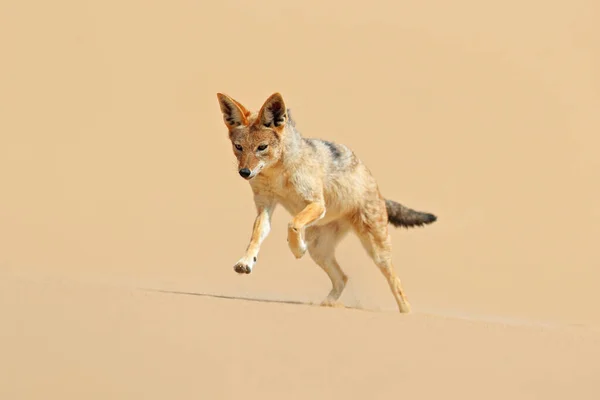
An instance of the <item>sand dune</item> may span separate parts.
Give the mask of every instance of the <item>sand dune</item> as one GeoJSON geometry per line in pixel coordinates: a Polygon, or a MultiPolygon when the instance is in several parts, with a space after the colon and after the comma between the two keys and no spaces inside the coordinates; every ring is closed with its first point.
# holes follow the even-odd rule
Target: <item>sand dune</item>
{"type": "Polygon", "coordinates": [[[600,163],[596,153],[600,140],[600,53],[597,2],[582,0],[561,4],[530,0],[490,4],[468,0],[409,3],[378,0],[370,3],[256,1],[193,2],[91,1],[4,1],[0,5],[0,309],[3,330],[0,348],[0,399],[96,398],[352,398],[402,396],[418,397],[599,399],[600,313],[598,238],[600,234],[600,163]],[[394,261],[415,313],[399,316],[386,283],[353,236],[341,243],[337,257],[351,280],[342,300],[350,309],[325,309],[315,306],[329,290],[328,277],[307,257],[296,261],[284,242],[289,215],[278,209],[254,273],[238,277],[231,269],[246,247],[255,213],[249,187],[237,174],[215,94],[223,91],[255,109],[274,91],[282,92],[304,136],[325,138],[350,145],[375,174],[385,196],[439,216],[438,222],[423,229],[393,230],[394,261]]]}
{"type": "Polygon", "coordinates": [[[583,328],[545,327],[472,321],[416,313],[400,318],[397,313],[323,308],[274,302],[256,302],[140,290],[132,287],[67,281],[15,278],[2,281],[2,316],[12,323],[3,330],[10,340],[2,340],[0,371],[5,380],[0,393],[6,399],[39,398],[142,399],[177,398],[250,398],[275,399],[395,397],[428,398],[451,397],[500,399],[567,398],[596,399],[598,393],[597,372],[600,367],[600,338],[598,333],[583,328]]]}

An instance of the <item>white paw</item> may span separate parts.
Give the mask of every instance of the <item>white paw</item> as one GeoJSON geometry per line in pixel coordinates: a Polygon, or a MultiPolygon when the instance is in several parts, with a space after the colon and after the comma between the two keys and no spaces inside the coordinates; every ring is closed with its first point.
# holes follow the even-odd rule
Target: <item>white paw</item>
{"type": "Polygon", "coordinates": [[[256,261],[256,257],[252,258],[253,259],[248,259],[244,257],[244,258],[240,259],[234,266],[234,270],[239,274],[249,274],[251,273],[253,268],[256,261]]]}

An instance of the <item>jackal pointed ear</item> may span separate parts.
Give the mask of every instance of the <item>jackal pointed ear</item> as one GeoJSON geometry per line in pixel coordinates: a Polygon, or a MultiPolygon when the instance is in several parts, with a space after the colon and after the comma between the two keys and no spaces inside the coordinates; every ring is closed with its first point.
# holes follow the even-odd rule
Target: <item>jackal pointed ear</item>
{"type": "Polygon", "coordinates": [[[281,94],[276,92],[267,99],[259,111],[258,118],[259,123],[267,127],[282,128],[286,123],[288,118],[286,105],[281,94]]]}
{"type": "Polygon", "coordinates": [[[226,95],[221,93],[217,93],[219,104],[223,115],[223,119],[226,125],[229,129],[242,125],[248,125],[248,117],[250,113],[243,105],[230,97],[226,95]]]}

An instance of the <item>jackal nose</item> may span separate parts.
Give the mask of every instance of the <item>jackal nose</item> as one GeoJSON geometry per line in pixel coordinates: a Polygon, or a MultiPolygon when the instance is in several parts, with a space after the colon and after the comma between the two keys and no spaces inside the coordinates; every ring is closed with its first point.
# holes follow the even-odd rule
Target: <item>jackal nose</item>
{"type": "Polygon", "coordinates": [[[244,168],[239,170],[239,174],[244,178],[248,178],[251,174],[251,172],[248,168],[244,168]]]}

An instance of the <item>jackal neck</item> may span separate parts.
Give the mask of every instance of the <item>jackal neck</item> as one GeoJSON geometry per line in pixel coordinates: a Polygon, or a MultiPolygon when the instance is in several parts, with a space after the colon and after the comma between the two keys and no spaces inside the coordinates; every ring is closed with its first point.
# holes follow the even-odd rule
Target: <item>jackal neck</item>
{"type": "Polygon", "coordinates": [[[302,149],[304,142],[301,134],[295,127],[293,123],[288,123],[285,128],[284,134],[282,136],[282,142],[284,150],[282,156],[282,161],[287,164],[288,163],[293,162],[301,155],[302,149]]]}

